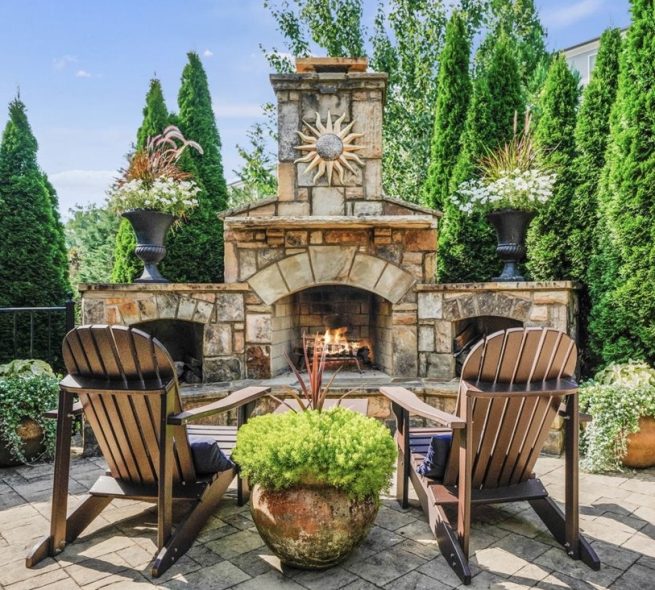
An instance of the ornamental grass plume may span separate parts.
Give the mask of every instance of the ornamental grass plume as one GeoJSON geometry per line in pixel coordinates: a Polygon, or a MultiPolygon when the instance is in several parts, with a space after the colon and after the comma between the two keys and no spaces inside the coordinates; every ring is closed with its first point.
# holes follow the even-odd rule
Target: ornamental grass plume
{"type": "Polygon", "coordinates": [[[170,125],[161,134],[148,139],[144,148],[137,150],[131,157],[127,168],[121,171],[121,175],[109,192],[109,204],[112,209],[120,213],[130,209],[149,209],[168,213],[180,218],[190,209],[197,206],[197,195],[201,189],[192,179],[192,175],[182,170],[178,164],[185,151],[190,148],[202,154],[202,147],[196,142],[187,140],[177,127],[170,125]]]}
{"type": "Polygon", "coordinates": [[[469,214],[479,208],[494,210],[509,208],[531,211],[548,201],[553,193],[553,189],[557,176],[551,168],[543,164],[543,153],[533,141],[531,129],[531,114],[528,110],[525,115],[523,127],[519,132],[517,112],[514,113],[513,137],[499,148],[489,152],[479,161],[477,168],[481,175],[480,179],[469,180],[461,183],[451,198],[461,211],[469,214]]]}

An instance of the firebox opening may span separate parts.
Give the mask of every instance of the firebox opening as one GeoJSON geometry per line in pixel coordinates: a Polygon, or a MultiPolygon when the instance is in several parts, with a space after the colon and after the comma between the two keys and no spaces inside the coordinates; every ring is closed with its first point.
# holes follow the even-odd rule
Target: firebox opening
{"type": "Polygon", "coordinates": [[[173,359],[177,372],[178,378],[181,382],[197,384],[202,383],[203,337],[204,328],[203,324],[183,320],[165,319],[158,319],[137,324],[133,327],[141,329],[161,341],[173,359]]]}
{"type": "Polygon", "coordinates": [[[476,316],[456,322],[454,331],[455,335],[453,346],[454,355],[456,360],[456,375],[460,376],[462,365],[469,352],[478,341],[483,338],[498,331],[516,327],[523,327],[522,322],[510,318],[497,316],[476,316]]]}
{"type": "Polygon", "coordinates": [[[341,367],[341,371],[363,371],[367,369],[379,369],[385,371],[390,366],[392,354],[391,339],[391,305],[381,297],[361,289],[340,285],[329,285],[310,288],[287,297],[275,304],[273,321],[272,374],[284,373],[288,368],[284,353],[288,354],[297,366],[304,366],[303,346],[308,346],[310,361],[314,350],[316,334],[319,336],[319,346],[327,349],[328,368],[341,367]]]}

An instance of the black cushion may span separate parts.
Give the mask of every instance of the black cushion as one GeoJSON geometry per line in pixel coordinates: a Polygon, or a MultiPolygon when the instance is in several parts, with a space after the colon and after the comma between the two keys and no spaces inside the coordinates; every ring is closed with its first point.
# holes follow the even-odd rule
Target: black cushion
{"type": "Polygon", "coordinates": [[[417,472],[427,478],[438,480],[442,480],[445,473],[447,461],[452,443],[452,433],[441,433],[431,437],[429,448],[422,464],[417,468],[417,472]]]}
{"type": "Polygon", "coordinates": [[[235,466],[233,462],[226,456],[220,448],[217,441],[212,436],[189,436],[188,438],[196,472],[199,475],[209,475],[228,470],[235,466]]]}

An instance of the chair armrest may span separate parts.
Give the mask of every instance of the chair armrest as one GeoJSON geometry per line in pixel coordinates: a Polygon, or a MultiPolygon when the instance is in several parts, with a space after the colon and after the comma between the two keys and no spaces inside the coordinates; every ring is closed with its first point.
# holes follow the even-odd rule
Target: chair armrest
{"type": "Polygon", "coordinates": [[[271,387],[261,387],[251,386],[237,391],[220,400],[196,408],[190,409],[174,415],[169,416],[167,422],[170,425],[183,425],[192,420],[208,416],[233,409],[256,400],[266,395],[270,392],[271,387]]]}
{"type": "MultiPolygon", "coordinates": [[[[81,402],[77,402],[73,404],[71,414],[76,417],[83,414],[83,408],[81,402]]],[[[58,419],[58,409],[55,408],[44,413],[43,416],[47,419],[58,419]]]]}
{"type": "Polygon", "coordinates": [[[406,388],[400,387],[385,386],[380,388],[380,392],[391,401],[398,405],[411,414],[420,416],[436,422],[452,429],[463,429],[466,425],[466,421],[455,415],[439,410],[420,400],[416,395],[406,388]]]}

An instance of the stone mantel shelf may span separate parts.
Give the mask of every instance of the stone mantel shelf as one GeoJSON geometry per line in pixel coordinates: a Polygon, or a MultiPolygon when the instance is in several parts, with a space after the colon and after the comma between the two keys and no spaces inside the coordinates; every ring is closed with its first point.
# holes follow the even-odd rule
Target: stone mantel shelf
{"type": "Polygon", "coordinates": [[[581,288],[581,284],[574,281],[530,281],[512,282],[493,281],[489,282],[461,283],[449,283],[419,284],[414,287],[418,292],[445,292],[454,293],[458,292],[495,291],[539,291],[568,290],[573,291],[581,288]]]}
{"type": "Polygon", "coordinates": [[[78,285],[78,291],[83,292],[103,291],[118,292],[168,292],[219,292],[234,291],[238,292],[249,291],[249,286],[245,283],[145,283],[120,284],[96,283],[83,283],[78,285]]]}
{"type": "Polygon", "coordinates": [[[289,216],[282,217],[270,216],[227,217],[223,221],[233,229],[246,228],[299,228],[360,229],[371,227],[426,228],[437,228],[437,222],[435,217],[428,215],[373,215],[369,216],[289,216]]]}

